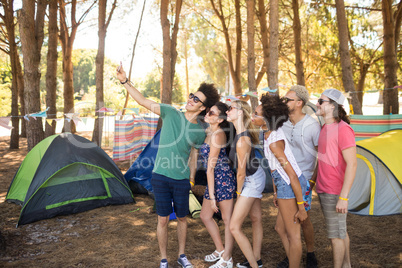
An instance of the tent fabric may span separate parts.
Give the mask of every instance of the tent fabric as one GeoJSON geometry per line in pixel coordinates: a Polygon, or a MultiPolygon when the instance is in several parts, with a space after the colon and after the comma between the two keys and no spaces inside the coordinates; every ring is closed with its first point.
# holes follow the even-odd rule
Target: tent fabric
{"type": "Polygon", "coordinates": [[[156,131],[158,121],[158,117],[146,116],[144,117],[137,117],[131,120],[116,120],[115,125],[113,155],[113,160],[117,161],[121,161],[131,159],[139,155],[143,148],[147,145],[154,135],[156,131]]]}
{"type": "Polygon", "coordinates": [[[394,129],[386,132],[376,137],[359,141],[357,143],[357,170],[355,179],[350,192],[349,205],[349,211],[356,214],[363,215],[374,215],[379,216],[383,215],[402,214],[402,166],[400,165],[402,158],[402,129],[394,129]]]}
{"type": "Polygon", "coordinates": [[[102,206],[117,204],[126,204],[134,201],[132,194],[120,170],[106,153],[98,146],[85,138],[69,133],[64,133],[57,135],[50,136],[35,146],[27,155],[13,179],[6,197],[9,202],[22,204],[22,207],[18,224],[24,224],[56,216],[80,212],[102,206]]]}
{"type": "Polygon", "coordinates": [[[402,128],[402,115],[397,114],[395,115],[350,115],[351,120],[350,125],[353,129],[355,133],[355,140],[357,141],[366,139],[378,136],[382,133],[392,129],[397,129],[402,128]]]}

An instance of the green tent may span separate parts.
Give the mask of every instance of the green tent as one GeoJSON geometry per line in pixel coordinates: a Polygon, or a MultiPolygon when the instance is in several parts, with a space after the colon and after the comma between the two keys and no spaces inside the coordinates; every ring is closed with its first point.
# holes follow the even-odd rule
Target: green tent
{"type": "Polygon", "coordinates": [[[85,138],[69,133],[64,133],[51,136],[38,143],[27,155],[15,175],[7,193],[6,200],[22,205],[21,211],[17,226],[60,215],[66,215],[85,211],[106,205],[125,204],[134,201],[131,190],[119,169],[108,155],[98,146],[85,138]]]}
{"type": "Polygon", "coordinates": [[[357,147],[357,172],[350,192],[348,208],[350,212],[361,215],[370,215],[377,216],[397,214],[402,214],[402,129],[394,129],[372,138],[361,140],[356,143],[357,147]]]}

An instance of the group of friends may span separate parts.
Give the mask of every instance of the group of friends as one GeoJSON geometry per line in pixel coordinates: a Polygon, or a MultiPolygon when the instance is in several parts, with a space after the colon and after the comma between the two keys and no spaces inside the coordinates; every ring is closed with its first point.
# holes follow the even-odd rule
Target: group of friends
{"type": "Polygon", "coordinates": [[[151,181],[155,197],[157,217],[157,235],[161,257],[160,267],[168,267],[167,254],[169,215],[173,212],[172,200],[177,219],[178,253],[177,263],[183,268],[193,267],[185,253],[187,229],[187,216],[189,212],[189,191],[194,187],[197,163],[201,163],[206,171],[207,183],[200,216],[214,243],[215,250],[203,258],[211,263],[213,268],[234,267],[232,252],[235,240],[244,255],[244,261],[237,263],[235,267],[262,267],[261,252],[263,236],[261,199],[266,183],[266,176],[256,149],[262,139],[264,156],[268,159],[273,185],[273,200],[278,212],[275,228],[281,239],[287,257],[278,263],[278,267],[299,267],[302,255],[301,228],[307,248],[306,267],[318,267],[314,251],[314,231],[309,214],[314,184],[326,222],[327,235],[331,242],[334,267],[350,267],[349,240],[346,225],[349,193],[355,176],[357,166],[355,137],[343,105],[345,98],[339,90],[326,89],[318,100],[316,115],[322,117],[325,123],[322,127],[314,118],[303,112],[303,108],[309,100],[309,93],[303,85],[292,86],[284,97],[267,93],[262,96],[254,112],[246,101],[238,100],[232,101],[230,106],[220,101],[220,95],[213,84],[202,83],[196,92],[189,94],[184,113],[167,104],[158,103],[144,97],[129,81],[121,65],[117,70],[117,77],[137,103],[158,115],[163,121],[158,151],[151,181]],[[252,224],[252,244],[244,233],[242,225],[248,215],[252,224]],[[213,216],[219,210],[225,227],[224,242],[213,216]]]}

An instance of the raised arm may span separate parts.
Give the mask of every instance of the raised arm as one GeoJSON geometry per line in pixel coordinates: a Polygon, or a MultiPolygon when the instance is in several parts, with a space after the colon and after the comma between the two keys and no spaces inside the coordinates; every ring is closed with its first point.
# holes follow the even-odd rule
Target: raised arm
{"type": "Polygon", "coordinates": [[[128,79],[124,70],[122,66],[120,65],[117,69],[117,75],[118,80],[122,83],[129,93],[137,103],[154,113],[160,115],[160,104],[144,97],[131,83],[128,79]]]}

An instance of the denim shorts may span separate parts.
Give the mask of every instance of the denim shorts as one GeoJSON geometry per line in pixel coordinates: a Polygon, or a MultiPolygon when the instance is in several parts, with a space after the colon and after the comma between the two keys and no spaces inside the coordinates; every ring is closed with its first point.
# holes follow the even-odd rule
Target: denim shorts
{"type": "MultiPolygon", "coordinates": [[[[280,199],[294,199],[295,197],[291,184],[288,185],[285,181],[281,176],[277,170],[274,170],[271,174],[272,177],[274,181],[274,183],[277,189],[277,198],[280,199]]],[[[301,186],[302,191],[303,195],[304,206],[307,212],[311,209],[311,204],[312,198],[311,193],[310,186],[308,182],[305,178],[303,174],[301,174],[298,179],[301,186]]]]}
{"type": "Polygon", "coordinates": [[[262,193],[265,187],[266,176],[264,171],[260,165],[259,167],[255,173],[249,176],[245,177],[245,178],[241,194],[241,196],[248,197],[258,198],[261,199],[262,197],[262,193]]]}
{"type": "Polygon", "coordinates": [[[152,185],[155,198],[156,210],[157,214],[163,217],[168,216],[173,212],[172,201],[176,217],[181,218],[187,216],[189,213],[189,193],[191,186],[189,180],[176,180],[156,173],[152,173],[151,183],[152,185]]]}

